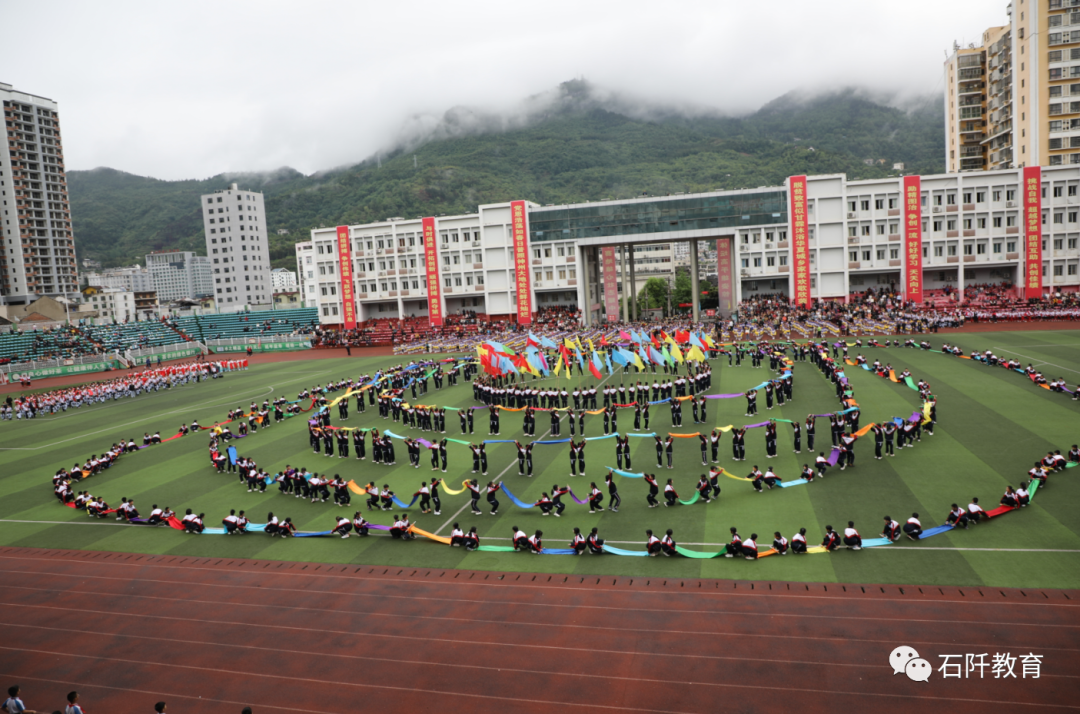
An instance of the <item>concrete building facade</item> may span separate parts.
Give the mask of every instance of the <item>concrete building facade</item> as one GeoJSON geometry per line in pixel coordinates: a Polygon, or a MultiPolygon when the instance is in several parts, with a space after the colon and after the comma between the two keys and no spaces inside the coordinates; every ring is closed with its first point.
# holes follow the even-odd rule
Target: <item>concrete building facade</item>
{"type": "Polygon", "coordinates": [[[1056,166],[1080,164],[1080,3],[1076,0],[1014,0],[1003,8],[1007,23],[984,30],[981,45],[963,48],[956,44],[945,63],[946,165],[948,172],[978,171],[1035,166],[1056,166]]]}
{"type": "Polygon", "coordinates": [[[261,193],[239,189],[234,182],[230,188],[201,197],[207,255],[212,264],[213,292],[220,311],[242,310],[247,306],[268,306],[272,304],[272,285],[264,201],[261,193]]]}
{"type": "Polygon", "coordinates": [[[74,244],[68,198],[62,141],[56,101],[18,91],[8,84],[0,83],[0,99],[3,105],[5,140],[0,156],[0,207],[3,213],[0,239],[0,304],[26,305],[43,296],[63,296],[73,300],[79,295],[74,244]]]}
{"type": "Polygon", "coordinates": [[[203,256],[199,256],[191,251],[164,251],[146,255],[146,264],[153,283],[153,289],[161,303],[185,298],[196,299],[214,294],[214,284],[210,258],[203,256]]]}
{"type": "MultiPolygon", "coordinates": [[[[560,206],[541,206],[524,201],[528,251],[525,265],[518,264],[510,230],[510,204],[481,205],[475,214],[433,218],[436,263],[425,262],[423,220],[395,221],[344,227],[350,259],[345,282],[352,287],[356,320],[428,315],[428,267],[437,265],[440,314],[471,310],[499,319],[519,319],[516,287],[527,284],[532,314],[546,306],[567,305],[581,309],[586,323],[635,315],[633,296],[620,285],[638,285],[658,264],[649,259],[674,260],[676,243],[687,243],[693,296],[700,295],[700,276],[717,274],[722,315],[747,297],[766,294],[796,295],[796,268],[803,259],[810,299],[842,299],[872,287],[904,290],[914,271],[924,292],[950,287],[961,295],[970,285],[1011,283],[1036,292],[1080,290],[1080,165],[850,181],[843,174],[791,178],[784,186],[560,206]],[[795,182],[806,203],[793,214],[795,182]],[[799,257],[799,234],[805,228],[805,259],[799,257]],[[715,266],[702,266],[701,255],[715,255],[715,266]]],[[[323,324],[343,323],[341,243],[335,229],[312,230],[312,241],[296,245],[305,304],[318,307],[323,324]]]]}

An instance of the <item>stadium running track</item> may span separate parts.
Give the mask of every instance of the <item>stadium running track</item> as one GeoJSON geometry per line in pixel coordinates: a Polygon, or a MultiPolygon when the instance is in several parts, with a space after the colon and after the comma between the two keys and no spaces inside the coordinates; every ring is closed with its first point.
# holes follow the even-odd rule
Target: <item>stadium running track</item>
{"type": "Polygon", "coordinates": [[[89,712],[148,712],[156,700],[167,700],[170,713],[237,713],[247,704],[258,714],[275,711],[334,713],[365,711],[513,712],[517,714],[558,711],[697,712],[736,711],[833,712],[863,704],[895,711],[1010,712],[1080,710],[1080,591],[890,586],[517,574],[15,548],[0,548],[0,684],[21,683],[28,705],[51,710],[74,688],[89,712]],[[921,684],[894,674],[886,661],[894,646],[911,645],[937,669],[940,654],[1031,652],[1044,656],[1039,680],[1011,679],[942,679],[938,672],[921,684]]]}

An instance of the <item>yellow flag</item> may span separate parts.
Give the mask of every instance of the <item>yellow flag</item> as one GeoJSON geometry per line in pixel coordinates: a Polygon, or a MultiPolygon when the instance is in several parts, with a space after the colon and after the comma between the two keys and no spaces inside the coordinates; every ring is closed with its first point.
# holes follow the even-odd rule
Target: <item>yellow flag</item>
{"type": "Polygon", "coordinates": [[[589,347],[589,351],[591,352],[595,352],[595,348],[591,339],[587,339],[587,340],[589,347]]]}
{"type": "Polygon", "coordinates": [[[640,370],[644,371],[644,365],[642,360],[639,354],[635,352],[634,357],[636,365],[640,370]]]}
{"type": "Polygon", "coordinates": [[[563,357],[561,354],[558,360],[552,373],[557,377],[559,373],[563,366],[563,357]]]}
{"type": "Polygon", "coordinates": [[[671,343],[671,348],[670,352],[675,359],[680,363],[684,363],[684,358],[681,351],[676,343],[673,340],[671,343]]]}
{"type": "Polygon", "coordinates": [[[686,358],[690,360],[701,362],[705,361],[705,356],[701,350],[695,345],[693,345],[687,354],[686,358]]]}

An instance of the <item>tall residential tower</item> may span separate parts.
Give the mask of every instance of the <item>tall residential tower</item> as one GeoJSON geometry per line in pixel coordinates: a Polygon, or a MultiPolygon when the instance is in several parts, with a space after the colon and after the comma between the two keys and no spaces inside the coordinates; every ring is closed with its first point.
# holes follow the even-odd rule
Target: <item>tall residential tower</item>
{"type": "Polygon", "coordinates": [[[9,84],[0,83],[0,97],[3,105],[5,136],[5,148],[0,153],[0,207],[3,212],[0,233],[3,249],[0,253],[0,304],[27,304],[43,296],[78,296],[78,283],[62,145],[56,101],[17,91],[9,84]]]}
{"type": "Polygon", "coordinates": [[[240,189],[235,182],[229,188],[201,197],[207,253],[212,265],[215,301],[220,311],[242,311],[246,305],[271,305],[273,292],[263,196],[259,193],[240,189]]]}
{"type": "Polygon", "coordinates": [[[963,48],[956,44],[945,63],[946,166],[949,173],[1040,166],[1080,164],[1080,0],[1015,0],[1006,7],[1007,24],[983,31],[981,45],[963,48]]]}

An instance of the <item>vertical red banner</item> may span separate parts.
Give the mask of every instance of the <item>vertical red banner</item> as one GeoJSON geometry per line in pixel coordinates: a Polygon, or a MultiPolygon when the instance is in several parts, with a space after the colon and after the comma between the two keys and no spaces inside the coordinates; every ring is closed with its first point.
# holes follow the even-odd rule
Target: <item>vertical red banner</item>
{"type": "Polygon", "coordinates": [[[796,306],[807,308],[811,307],[811,293],[809,259],[809,239],[806,186],[808,181],[805,175],[789,177],[791,249],[793,302],[796,306]]]}
{"type": "Polygon", "coordinates": [[[603,272],[604,294],[605,311],[607,316],[607,321],[612,322],[619,320],[619,304],[618,279],[614,246],[603,246],[601,250],[601,261],[603,272]]]}
{"type": "Polygon", "coordinates": [[[343,309],[343,329],[356,329],[356,310],[354,294],[353,269],[351,258],[351,244],[349,228],[345,226],[338,226],[336,230],[337,238],[337,249],[339,261],[340,285],[343,309]]]}
{"type": "Polygon", "coordinates": [[[1025,270],[1023,282],[1024,294],[1026,299],[1040,298],[1042,294],[1042,262],[1041,167],[1036,166],[1023,168],[1023,206],[1025,246],[1025,270]]]}
{"type": "Polygon", "coordinates": [[[718,282],[718,307],[724,315],[728,315],[734,310],[734,298],[733,269],[733,237],[717,238],[718,282]]]}
{"type": "Polygon", "coordinates": [[[434,216],[422,219],[422,227],[425,256],[425,264],[428,298],[429,325],[440,328],[443,324],[443,316],[441,294],[441,286],[439,273],[438,250],[437,236],[434,216]]]}
{"type": "Polygon", "coordinates": [[[531,288],[529,268],[529,249],[527,223],[527,215],[524,201],[513,201],[511,205],[511,226],[515,271],[516,311],[518,324],[531,324],[531,288]]]}
{"type": "Polygon", "coordinates": [[[923,302],[922,246],[921,190],[921,176],[905,176],[903,180],[904,232],[904,300],[919,303],[923,302]]]}

